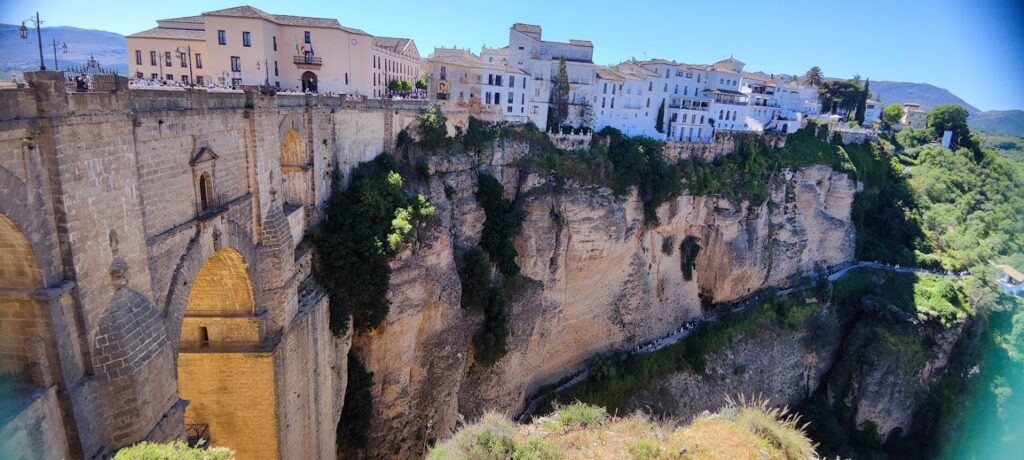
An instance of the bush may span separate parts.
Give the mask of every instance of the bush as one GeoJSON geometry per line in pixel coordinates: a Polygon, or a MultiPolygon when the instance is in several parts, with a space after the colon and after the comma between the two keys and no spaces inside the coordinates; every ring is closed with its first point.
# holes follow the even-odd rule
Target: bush
{"type": "Polygon", "coordinates": [[[356,329],[363,332],[373,329],[386,317],[389,307],[386,296],[389,288],[390,270],[388,262],[407,240],[415,236],[415,228],[421,221],[435,213],[433,206],[421,195],[410,197],[402,190],[402,179],[394,170],[394,165],[389,156],[381,155],[374,160],[360,165],[354,172],[349,190],[340,190],[340,173],[336,172],[332,192],[326,211],[327,219],[312,236],[317,249],[314,272],[319,283],[330,296],[331,328],[337,335],[345,332],[351,314],[356,329]]]}
{"type": "Polygon", "coordinates": [[[935,139],[934,131],[926,128],[916,128],[908,126],[898,131],[895,136],[897,143],[904,148],[911,148],[925,145],[935,139]]]}
{"type": "Polygon", "coordinates": [[[561,458],[560,451],[553,445],[541,439],[523,440],[518,436],[515,425],[496,413],[488,412],[478,422],[465,426],[448,441],[431,449],[427,456],[427,460],[527,460],[550,460],[561,458]]]}
{"type": "Polygon", "coordinates": [[[473,247],[456,255],[456,265],[460,280],[462,289],[460,304],[463,309],[476,309],[483,310],[488,304],[491,292],[491,268],[486,255],[479,247],[473,247]]]}
{"type": "Polygon", "coordinates": [[[748,430],[767,442],[769,448],[777,454],[769,456],[773,458],[780,457],[790,459],[806,459],[817,458],[815,450],[815,444],[809,440],[799,426],[799,416],[789,413],[787,409],[769,408],[767,400],[757,401],[745,401],[742,397],[738,403],[728,399],[728,406],[721,411],[722,415],[748,430]]]}
{"type": "Polygon", "coordinates": [[[516,262],[517,253],[511,239],[520,232],[523,218],[523,214],[512,201],[505,199],[503,187],[494,177],[486,173],[481,172],[478,176],[478,190],[476,196],[478,202],[483,209],[486,217],[482,231],[480,245],[488,254],[491,260],[495,262],[500,272],[506,276],[513,277],[519,274],[519,267],[516,262]]]}
{"type": "Polygon", "coordinates": [[[675,244],[676,238],[673,234],[663,238],[661,247],[662,253],[669,256],[673,255],[675,248],[675,244]]]}
{"type": "Polygon", "coordinates": [[[347,371],[348,378],[343,407],[341,417],[337,426],[337,442],[339,455],[352,456],[355,451],[366,446],[368,439],[367,435],[370,428],[370,423],[373,413],[373,397],[371,390],[373,383],[373,373],[368,372],[355,354],[354,349],[350,349],[348,356],[347,371]]]}
{"type": "Polygon", "coordinates": [[[230,449],[222,447],[190,447],[183,441],[178,440],[163,444],[144,441],[129,447],[120,450],[114,455],[114,460],[231,460],[235,458],[235,453],[230,449]]]}
{"type": "Polygon", "coordinates": [[[483,326],[474,337],[475,358],[477,362],[486,365],[492,365],[507,353],[507,339],[510,329],[510,314],[507,293],[508,287],[491,287],[484,312],[485,316],[483,326]]]}
{"type": "Polygon", "coordinates": [[[593,427],[602,423],[606,420],[608,415],[605,409],[601,407],[582,403],[577,401],[565,406],[556,406],[554,411],[555,423],[558,427],[564,428],[585,427],[593,427]]]}
{"type": "Polygon", "coordinates": [[[417,117],[418,126],[419,144],[428,151],[433,151],[446,146],[448,142],[447,125],[446,127],[447,119],[440,107],[436,104],[431,104],[424,109],[417,117]]]}
{"type": "Polygon", "coordinates": [[[684,280],[688,281],[692,280],[693,272],[696,262],[696,260],[700,252],[701,248],[694,236],[687,236],[680,244],[680,259],[681,269],[684,280]]]}

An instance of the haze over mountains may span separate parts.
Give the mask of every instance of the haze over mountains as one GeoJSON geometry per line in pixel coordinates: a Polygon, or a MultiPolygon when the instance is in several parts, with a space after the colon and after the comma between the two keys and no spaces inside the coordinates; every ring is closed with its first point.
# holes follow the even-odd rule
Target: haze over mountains
{"type": "MultiPolygon", "coordinates": [[[[969,122],[973,128],[995,131],[1024,137],[1024,110],[982,111],[945,89],[930,84],[871,80],[871,88],[874,98],[886,104],[891,103],[918,102],[926,109],[945,103],[962,104],[971,114],[969,122]]],[[[60,66],[84,64],[92,56],[105,67],[114,69],[121,73],[128,73],[127,54],[124,36],[110,32],[63,26],[59,27],[44,27],[42,31],[46,64],[49,69],[53,66],[53,48],[50,41],[55,40],[68,43],[68,53],[64,55],[58,47],[57,56],[60,66]]],[[[27,39],[20,39],[18,32],[20,25],[0,24],[0,72],[5,73],[37,69],[39,61],[35,30],[31,31],[27,39]]]]}

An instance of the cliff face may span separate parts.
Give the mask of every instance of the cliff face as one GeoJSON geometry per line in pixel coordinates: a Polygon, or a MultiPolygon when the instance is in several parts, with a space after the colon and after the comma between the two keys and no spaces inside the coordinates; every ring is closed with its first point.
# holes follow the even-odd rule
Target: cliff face
{"type": "Polygon", "coordinates": [[[372,334],[354,338],[353,347],[374,376],[374,416],[367,456],[421,457],[430,442],[450,434],[461,415],[471,419],[489,409],[512,414],[520,410],[526,397],[538,388],[577,370],[596,354],[662,336],[701,312],[702,297],[714,302],[735,300],[764,287],[779,286],[810,271],[850,262],[854,254],[854,231],[849,216],[857,183],[822,166],[784,172],[771,186],[771,199],[761,206],[737,205],[711,197],[681,195],[658,208],[660,226],[644,226],[642,204],[635,194],[619,199],[606,189],[582,188],[571,184],[563,188],[514,165],[527,151],[524,145],[510,144],[476,155],[431,158],[432,179],[423,191],[438,208],[439,225],[421,232],[420,244],[398,256],[392,265],[391,311],[384,325],[372,334]],[[479,170],[486,170],[503,182],[507,197],[517,199],[525,214],[523,229],[515,242],[523,277],[511,298],[511,331],[507,355],[492,367],[482,367],[473,360],[472,337],[482,322],[481,314],[463,311],[459,305],[460,285],[452,254],[454,245],[471,246],[478,242],[485,215],[475,202],[476,178],[479,170]],[[701,246],[691,280],[683,279],[680,242],[690,236],[701,246]]]}

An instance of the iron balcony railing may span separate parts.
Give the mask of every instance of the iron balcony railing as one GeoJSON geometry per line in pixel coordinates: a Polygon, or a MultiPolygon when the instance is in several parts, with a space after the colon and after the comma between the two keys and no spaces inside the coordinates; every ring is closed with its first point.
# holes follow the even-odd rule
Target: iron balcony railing
{"type": "Polygon", "coordinates": [[[190,447],[195,447],[208,448],[209,440],[208,424],[186,424],[186,428],[187,442],[190,447]]]}
{"type": "Polygon", "coordinates": [[[314,56],[294,56],[293,59],[294,64],[311,65],[322,65],[322,58],[314,56]]]}

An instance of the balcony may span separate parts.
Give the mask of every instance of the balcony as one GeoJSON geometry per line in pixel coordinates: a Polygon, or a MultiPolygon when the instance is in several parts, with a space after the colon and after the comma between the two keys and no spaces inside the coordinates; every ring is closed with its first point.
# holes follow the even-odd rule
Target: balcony
{"type": "Polygon", "coordinates": [[[314,56],[293,56],[293,63],[297,65],[322,66],[322,58],[314,56]]]}

